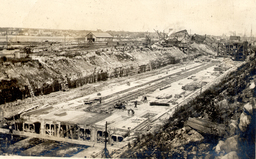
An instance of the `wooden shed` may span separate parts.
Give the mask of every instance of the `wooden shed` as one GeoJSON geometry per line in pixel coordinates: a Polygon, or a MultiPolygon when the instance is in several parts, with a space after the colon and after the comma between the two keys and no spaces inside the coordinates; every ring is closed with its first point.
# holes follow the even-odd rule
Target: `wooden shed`
{"type": "Polygon", "coordinates": [[[85,41],[92,42],[106,42],[113,41],[113,35],[112,37],[109,33],[103,32],[91,32],[87,34],[85,38],[85,41]]]}

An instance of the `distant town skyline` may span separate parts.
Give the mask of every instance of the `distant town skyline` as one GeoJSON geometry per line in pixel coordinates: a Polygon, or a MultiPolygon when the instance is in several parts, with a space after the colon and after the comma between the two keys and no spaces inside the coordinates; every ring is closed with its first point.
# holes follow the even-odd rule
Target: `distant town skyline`
{"type": "Polygon", "coordinates": [[[109,0],[21,0],[0,0],[0,27],[36,28],[41,29],[86,30],[95,30],[100,29],[104,31],[111,30],[119,31],[146,32],[154,32],[154,30],[167,31],[171,28],[175,31],[186,29],[191,33],[217,35],[228,34],[226,33],[241,35],[245,35],[250,36],[252,30],[252,34],[256,36],[256,12],[254,8],[256,5],[256,0],[224,0],[226,1],[218,0],[159,0],[109,0]]]}

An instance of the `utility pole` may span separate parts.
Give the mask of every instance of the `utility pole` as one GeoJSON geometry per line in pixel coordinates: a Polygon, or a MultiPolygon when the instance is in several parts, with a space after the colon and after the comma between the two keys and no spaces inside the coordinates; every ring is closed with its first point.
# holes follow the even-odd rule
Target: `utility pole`
{"type": "Polygon", "coordinates": [[[109,151],[107,149],[107,141],[108,143],[107,136],[108,136],[107,129],[107,122],[106,120],[105,128],[104,137],[105,135],[105,139],[104,143],[105,141],[105,146],[103,152],[102,158],[111,158],[109,154],[109,151]]]}
{"type": "Polygon", "coordinates": [[[105,129],[105,155],[106,157],[107,144],[107,122],[106,120],[105,129]]]}

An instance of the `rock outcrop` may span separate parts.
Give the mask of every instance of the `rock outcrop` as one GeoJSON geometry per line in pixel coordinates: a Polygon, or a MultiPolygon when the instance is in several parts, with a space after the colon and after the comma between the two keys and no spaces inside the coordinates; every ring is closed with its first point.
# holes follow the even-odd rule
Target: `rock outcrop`
{"type": "Polygon", "coordinates": [[[229,138],[228,138],[224,141],[220,140],[217,145],[215,149],[215,152],[220,155],[225,155],[231,152],[231,151],[235,152],[238,151],[238,140],[239,136],[237,135],[229,138]]]}
{"type": "Polygon", "coordinates": [[[247,126],[251,123],[251,116],[246,114],[246,113],[243,112],[240,116],[239,129],[243,132],[245,132],[247,130],[247,126]]]}
{"type": "Polygon", "coordinates": [[[238,156],[236,151],[233,151],[219,158],[222,159],[239,159],[239,156],[238,156]]]}
{"type": "Polygon", "coordinates": [[[177,138],[175,138],[175,139],[171,141],[171,146],[173,147],[177,147],[182,146],[193,143],[199,143],[203,141],[204,139],[204,138],[201,134],[196,131],[192,129],[187,133],[183,132],[185,131],[181,131],[183,129],[181,129],[180,128],[180,132],[177,133],[177,138]]]}

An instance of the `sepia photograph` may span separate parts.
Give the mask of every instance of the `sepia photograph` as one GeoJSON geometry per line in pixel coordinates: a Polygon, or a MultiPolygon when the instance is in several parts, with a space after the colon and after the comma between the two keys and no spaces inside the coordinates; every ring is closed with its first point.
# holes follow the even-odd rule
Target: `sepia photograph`
{"type": "Polygon", "coordinates": [[[174,159],[255,159],[256,90],[256,0],[250,0],[0,0],[0,158],[7,159],[78,158],[174,159]]]}

